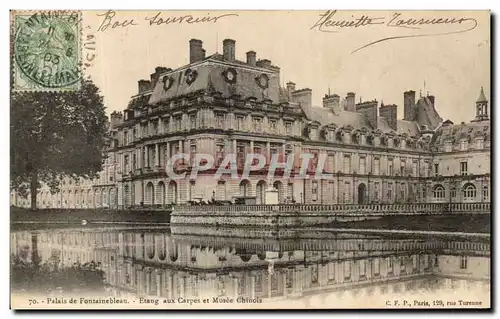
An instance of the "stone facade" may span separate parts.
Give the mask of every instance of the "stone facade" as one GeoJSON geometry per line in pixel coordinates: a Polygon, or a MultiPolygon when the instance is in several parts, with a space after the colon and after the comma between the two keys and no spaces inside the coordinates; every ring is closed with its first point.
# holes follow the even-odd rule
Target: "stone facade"
{"type": "MultiPolygon", "coordinates": [[[[323,99],[323,107],[312,106],[312,90],[299,89],[290,81],[284,89],[279,84],[280,69],[266,59],[256,60],[256,52],[250,51],[245,62],[235,58],[235,40],[224,41],[224,55],[216,54],[206,57],[202,42],[195,39],[190,42],[190,64],[176,69],[157,67],[149,80],[139,80],[139,90],[123,113],[114,112],[111,116],[111,136],[113,141],[100,181],[81,181],[82,186],[63,184],[61,193],[51,194],[45,186],[40,191],[39,207],[128,207],[138,205],[182,204],[195,199],[233,200],[238,197],[254,197],[257,204],[264,203],[265,189],[272,186],[278,189],[279,201],[313,204],[353,204],[423,202],[482,202],[490,200],[490,154],[491,128],[487,110],[488,102],[482,90],[476,107],[476,116],[472,122],[455,125],[450,121],[442,121],[437,112],[434,96],[421,96],[416,102],[415,91],[404,92],[404,120],[397,120],[397,105],[378,105],[377,101],[355,103],[355,94],[350,91],[342,101],[338,94],[328,94],[323,99]],[[219,180],[212,177],[225,155],[234,153],[240,171],[247,153],[259,153],[265,156],[268,164],[273,154],[295,154],[291,177],[274,176],[268,178],[268,165],[245,179],[232,179],[224,175],[219,180]],[[309,153],[314,156],[307,169],[311,175],[316,171],[320,154],[327,156],[323,171],[332,175],[327,179],[296,179],[300,164],[299,153],[309,153]],[[198,174],[195,180],[190,177],[194,154],[211,154],[215,159],[214,169],[198,174]],[[186,177],[176,181],[167,174],[169,157],[184,152],[190,157],[171,165],[175,171],[186,172],[186,177]]],[[[18,206],[29,206],[29,200],[20,198],[12,193],[12,204],[18,206]]]]}

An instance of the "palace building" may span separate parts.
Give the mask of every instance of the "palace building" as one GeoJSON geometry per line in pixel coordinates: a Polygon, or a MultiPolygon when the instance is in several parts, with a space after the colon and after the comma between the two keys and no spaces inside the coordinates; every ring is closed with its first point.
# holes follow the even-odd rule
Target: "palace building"
{"type": "MultiPolygon", "coordinates": [[[[258,59],[255,51],[247,51],[245,62],[236,58],[236,41],[229,39],[223,40],[223,53],[206,56],[202,40],[192,39],[189,43],[189,64],[178,68],[157,67],[148,80],[138,80],[138,90],[123,112],[112,112],[110,120],[110,133],[113,141],[100,178],[92,181],[81,180],[77,183],[66,178],[59,193],[52,195],[45,186],[39,192],[38,207],[60,207],[77,208],[100,207],[125,208],[136,206],[183,204],[193,200],[233,200],[239,197],[252,198],[258,204],[265,203],[265,190],[271,187],[277,188],[279,201],[314,204],[352,204],[426,202],[490,202],[490,184],[491,125],[488,113],[488,101],[482,88],[475,106],[475,117],[471,122],[458,124],[442,119],[438,113],[434,95],[417,96],[415,91],[403,92],[403,119],[398,119],[398,106],[373,100],[356,102],[356,93],[348,92],[343,99],[339,94],[325,94],[322,106],[312,106],[312,90],[298,87],[290,81],[284,87],[280,86],[280,69],[267,59],[258,59]],[[266,157],[266,166],[244,179],[232,179],[228,174],[216,179],[213,174],[227,154],[235,154],[239,171],[244,166],[245,156],[250,153],[258,153],[266,157]],[[297,179],[301,153],[313,154],[308,169],[311,174],[316,171],[320,154],[327,157],[323,172],[334,174],[330,179],[297,179]],[[276,154],[295,156],[292,174],[286,178],[279,172],[268,179],[270,158],[276,154]],[[195,180],[189,177],[195,154],[210,154],[216,159],[212,170],[199,172],[195,180]],[[189,158],[174,163],[174,171],[187,173],[185,178],[173,180],[167,173],[167,162],[174,154],[189,154],[189,158]]],[[[29,206],[29,199],[18,198],[12,193],[13,206],[29,206]]]]}
{"type": "MultiPolygon", "coordinates": [[[[485,300],[489,297],[491,272],[490,261],[490,244],[488,240],[479,241],[468,238],[442,239],[388,238],[355,234],[321,234],[308,230],[295,237],[260,237],[247,237],[251,230],[242,230],[243,237],[224,237],[209,235],[192,235],[171,233],[162,229],[144,232],[140,230],[117,229],[106,231],[92,229],[54,230],[50,232],[19,231],[11,234],[11,260],[20,259],[26,263],[37,261],[47,269],[60,269],[93,262],[100,265],[111,293],[117,297],[198,298],[234,298],[235,304],[257,299],[268,305],[289,307],[290,299],[300,307],[317,306],[344,306],[351,301],[369,300],[382,295],[384,300],[404,300],[407,295],[413,304],[414,294],[424,291],[428,295],[450,293],[459,293],[462,300],[485,300]]],[[[184,232],[194,230],[183,227],[184,232]]]]}

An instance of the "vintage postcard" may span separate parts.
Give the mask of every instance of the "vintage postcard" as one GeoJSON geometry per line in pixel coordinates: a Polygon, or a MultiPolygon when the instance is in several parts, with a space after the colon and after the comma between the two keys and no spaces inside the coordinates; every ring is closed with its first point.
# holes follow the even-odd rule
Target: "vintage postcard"
{"type": "Polygon", "coordinates": [[[10,232],[11,309],[159,309],[491,309],[491,102],[490,11],[330,11],[146,11],[10,10],[11,129],[10,184],[11,193],[10,232]]]}

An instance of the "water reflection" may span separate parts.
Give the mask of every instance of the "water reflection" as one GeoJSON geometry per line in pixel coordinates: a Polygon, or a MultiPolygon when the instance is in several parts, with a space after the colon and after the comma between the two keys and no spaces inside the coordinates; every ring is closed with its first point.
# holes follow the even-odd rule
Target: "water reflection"
{"type": "Polygon", "coordinates": [[[62,293],[102,290],[101,296],[132,297],[143,297],[145,302],[152,298],[165,298],[178,303],[180,299],[193,303],[205,297],[222,304],[229,299],[241,303],[285,303],[300,307],[346,306],[348,300],[359,303],[374,297],[390,300],[406,294],[413,296],[448,293],[467,292],[472,296],[489,294],[490,264],[490,239],[423,237],[417,238],[407,237],[388,238],[383,236],[311,231],[287,232],[264,232],[197,228],[149,229],[111,228],[101,229],[82,228],[39,231],[15,231],[11,233],[12,286],[13,292],[25,290],[53,291],[58,287],[62,293]]]}

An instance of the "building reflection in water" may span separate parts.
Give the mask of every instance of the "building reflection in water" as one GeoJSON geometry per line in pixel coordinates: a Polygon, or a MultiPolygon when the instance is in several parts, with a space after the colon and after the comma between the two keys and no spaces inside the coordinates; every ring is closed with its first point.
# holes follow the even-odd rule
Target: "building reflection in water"
{"type": "Polygon", "coordinates": [[[471,291],[473,296],[478,291],[489,296],[490,282],[490,248],[489,239],[422,237],[418,238],[388,237],[326,232],[320,234],[304,232],[287,236],[270,236],[263,238],[243,238],[188,235],[172,233],[170,229],[67,229],[44,231],[20,231],[11,233],[11,253],[27,262],[41,261],[61,267],[70,267],[75,263],[100,262],[105,275],[110,295],[126,297],[197,298],[229,297],[239,301],[254,302],[260,299],[263,303],[296,300],[303,306],[314,305],[340,305],[347,294],[352,299],[374,296],[425,293],[436,291],[471,291]]]}

